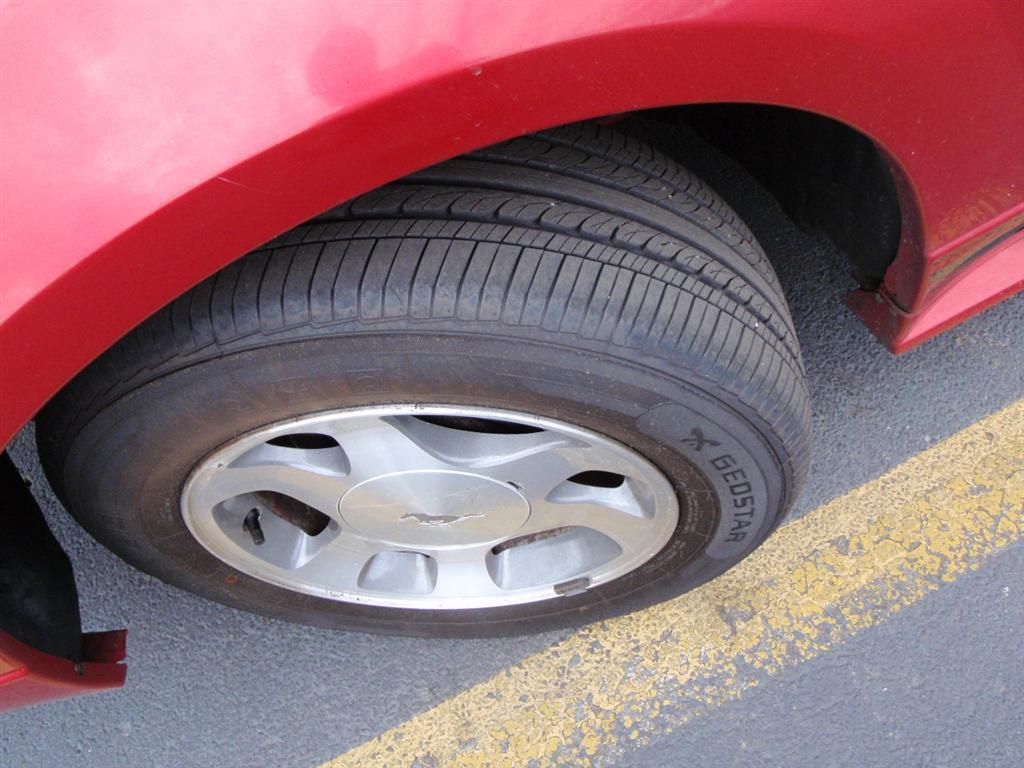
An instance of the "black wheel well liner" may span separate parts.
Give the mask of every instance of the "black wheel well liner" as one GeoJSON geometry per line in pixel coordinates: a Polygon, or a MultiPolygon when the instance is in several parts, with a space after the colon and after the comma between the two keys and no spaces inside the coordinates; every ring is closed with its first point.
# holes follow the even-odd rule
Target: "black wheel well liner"
{"type": "MultiPolygon", "coordinates": [[[[647,117],[688,127],[707,143],[732,158],[775,197],[785,212],[804,230],[824,232],[853,265],[855,276],[864,288],[876,288],[896,256],[901,239],[901,206],[890,159],[876,143],[862,133],[831,118],[796,109],[766,105],[722,103],[668,108],[645,113],[647,117]]],[[[685,166],[700,165],[684,155],[676,158],[685,166]]]]}

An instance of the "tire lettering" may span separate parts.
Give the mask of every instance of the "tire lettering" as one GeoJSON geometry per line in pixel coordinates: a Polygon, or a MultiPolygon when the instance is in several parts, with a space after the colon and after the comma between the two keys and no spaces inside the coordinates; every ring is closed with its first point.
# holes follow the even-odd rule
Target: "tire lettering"
{"type": "Polygon", "coordinates": [[[733,509],[742,510],[733,513],[726,542],[739,542],[744,540],[748,534],[747,530],[752,524],[752,519],[755,513],[755,498],[751,495],[752,485],[747,479],[746,471],[738,466],[736,461],[731,454],[723,454],[711,459],[711,465],[719,471],[721,479],[726,483],[731,497],[731,505],[733,509]]]}
{"type": "Polygon", "coordinates": [[[724,454],[711,460],[712,466],[720,470],[725,470],[732,466],[735,466],[735,461],[731,455],[724,454]]]}

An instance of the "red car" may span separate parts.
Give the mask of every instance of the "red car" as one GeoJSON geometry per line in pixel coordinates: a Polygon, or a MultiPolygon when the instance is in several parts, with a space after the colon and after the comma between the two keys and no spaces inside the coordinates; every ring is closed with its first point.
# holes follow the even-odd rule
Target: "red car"
{"type": "MultiPolygon", "coordinates": [[[[0,11],[0,449],[33,418],[43,468],[66,507],[90,533],[135,566],[211,599],[280,618],[354,630],[461,637],[546,630],[632,611],[696,586],[741,560],[773,530],[797,495],[807,467],[809,410],[800,350],[771,258],[731,206],[745,185],[763,185],[797,223],[824,232],[848,256],[858,284],[846,301],[888,348],[900,353],[1021,288],[1024,278],[1024,5],[982,1],[812,3],[801,0],[543,2],[181,4],[35,3],[11,1],[0,11]],[[716,191],[699,177],[727,168],[733,183],[716,191]]],[[[10,462],[2,486],[11,525],[0,549],[0,708],[119,684],[124,634],[82,637],[71,571],[10,462]]]]}

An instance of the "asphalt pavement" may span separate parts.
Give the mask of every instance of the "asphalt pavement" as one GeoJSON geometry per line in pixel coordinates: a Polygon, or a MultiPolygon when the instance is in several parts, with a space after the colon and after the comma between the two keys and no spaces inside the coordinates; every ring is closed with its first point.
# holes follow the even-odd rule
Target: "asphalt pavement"
{"type": "MultiPolygon", "coordinates": [[[[751,598],[735,578],[672,607],[580,633],[564,632],[515,639],[458,641],[376,637],[288,625],[204,601],[135,571],[90,539],[55,501],[38,468],[29,426],[12,446],[15,460],[32,480],[53,529],[75,564],[86,629],[129,628],[129,676],[124,690],[15,712],[0,718],[0,766],[311,768],[336,759],[336,765],[500,765],[537,764],[649,767],[697,763],[716,766],[1019,766],[1024,764],[1024,549],[1019,528],[970,551],[952,540],[936,546],[942,578],[924,578],[914,543],[884,561],[853,565],[846,579],[819,579],[854,609],[827,592],[805,601],[817,585],[796,586],[779,598],[789,622],[798,610],[808,628],[836,622],[837,630],[738,668],[691,615],[706,604],[737,626],[757,629],[757,615],[730,619],[726,607],[751,598]],[[455,740],[447,751],[408,752],[415,733],[432,740],[445,717],[455,740]],[[709,685],[689,691],[686,703],[673,690],[682,663],[701,667],[709,685]],[[491,700],[512,694],[498,738],[482,714],[491,700]],[[699,660],[657,655],[695,637],[704,644],[699,660]],[[598,716],[619,709],[601,699],[618,691],[638,698],[610,724],[598,716]],[[538,676],[554,664],[567,676],[564,689],[551,691],[538,676]],[[870,606],[859,590],[869,581],[902,584],[900,591],[875,590],[870,606]],[[639,679],[630,659],[646,658],[654,683],[639,679]],[[661,641],[657,622],[684,614],[692,627],[665,626],[661,641]],[[623,648],[635,627],[635,637],[655,640],[623,648]],[[493,753],[480,752],[488,738],[496,739],[493,753]],[[583,649],[559,662],[561,649],[583,649]]],[[[814,452],[810,480],[775,548],[750,566],[762,591],[797,580],[801,545],[824,530],[834,551],[806,546],[834,575],[874,509],[911,504],[925,531],[961,532],[973,542],[979,531],[957,526],[958,507],[935,489],[957,491],[958,460],[987,439],[994,447],[977,465],[1010,467],[1003,476],[1017,483],[999,502],[1020,520],[1020,473],[1011,466],[1021,442],[1001,441],[1001,431],[1014,430],[1024,394],[1024,296],[1014,298],[900,358],[886,352],[837,299],[853,285],[841,257],[826,240],[782,225],[758,232],[781,273],[802,343],[814,405],[814,452]],[[928,488],[912,489],[921,472],[930,472],[928,488]]],[[[765,627],[780,608],[767,604],[765,627]]],[[[875,530],[876,548],[892,538],[875,530]]]]}

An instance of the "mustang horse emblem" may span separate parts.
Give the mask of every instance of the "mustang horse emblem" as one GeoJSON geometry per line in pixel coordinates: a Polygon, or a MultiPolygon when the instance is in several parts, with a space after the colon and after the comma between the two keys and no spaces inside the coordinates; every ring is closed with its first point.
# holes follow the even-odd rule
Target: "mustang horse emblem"
{"type": "Polygon", "coordinates": [[[485,513],[472,513],[461,515],[431,515],[424,513],[413,513],[404,513],[399,519],[400,521],[413,520],[422,525],[439,526],[443,526],[450,525],[465,519],[483,517],[485,513]]]}

